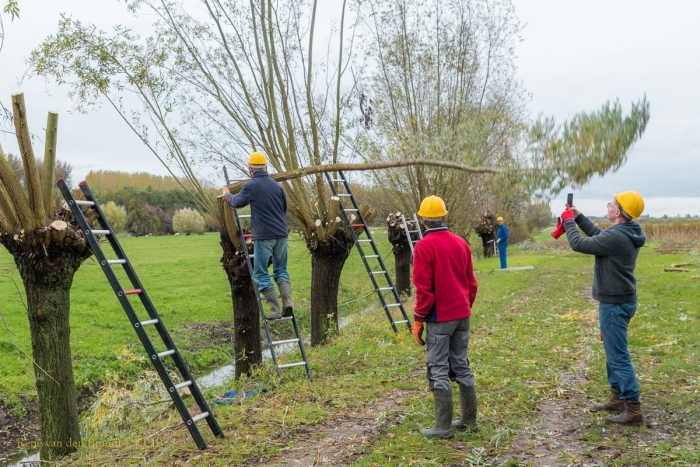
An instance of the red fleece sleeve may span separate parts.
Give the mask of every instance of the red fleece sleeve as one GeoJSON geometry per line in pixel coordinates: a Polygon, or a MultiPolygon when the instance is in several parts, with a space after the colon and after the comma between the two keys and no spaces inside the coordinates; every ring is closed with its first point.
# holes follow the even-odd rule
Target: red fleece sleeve
{"type": "Polygon", "coordinates": [[[470,306],[473,306],[477,295],[478,285],[474,274],[473,267],[473,263],[471,259],[471,252],[468,248],[468,262],[466,274],[467,280],[469,287],[469,300],[470,306]]]}
{"type": "Polygon", "coordinates": [[[419,243],[414,248],[413,269],[413,281],[416,291],[416,304],[414,310],[414,321],[425,321],[434,303],[435,297],[433,288],[434,270],[434,264],[429,249],[419,243]]]}

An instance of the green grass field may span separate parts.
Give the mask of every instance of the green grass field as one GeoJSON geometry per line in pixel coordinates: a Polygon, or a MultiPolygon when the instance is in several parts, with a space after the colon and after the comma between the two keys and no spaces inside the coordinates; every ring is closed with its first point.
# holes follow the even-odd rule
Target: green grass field
{"type": "MultiPolygon", "coordinates": [[[[265,394],[231,406],[213,406],[218,420],[228,438],[217,440],[201,425],[211,448],[198,452],[185,429],[173,429],[180,421],[174,412],[123,431],[102,433],[102,439],[120,439],[116,446],[97,445],[79,450],[65,465],[124,465],[190,463],[194,465],[287,465],[295,459],[306,465],[295,445],[312,452],[327,430],[342,445],[342,431],[348,421],[361,420],[373,427],[365,442],[346,452],[338,464],[364,466],[405,465],[633,465],[637,466],[700,465],[700,406],[700,345],[697,336],[700,325],[698,278],[700,263],[697,256],[656,254],[651,246],[643,248],[638,262],[639,308],[630,325],[630,347],[640,383],[646,425],[634,428],[610,427],[602,414],[588,412],[590,404],[608,397],[603,350],[597,330],[597,304],[589,297],[593,259],[567,250],[561,238],[556,249],[544,232],[533,246],[509,248],[509,267],[534,266],[534,270],[500,272],[497,257],[475,263],[480,289],[473,315],[470,360],[476,375],[480,432],[458,434],[453,440],[425,440],[416,430],[433,424],[432,402],[424,375],[424,355],[407,331],[394,334],[380,309],[367,307],[377,301],[373,295],[354,301],[372,291],[356,251],[351,254],[341,281],[341,313],[353,317],[332,344],[306,350],[315,375],[312,383],[299,376],[265,394]],[[691,273],[663,273],[663,268],[679,262],[692,262],[691,273]]],[[[230,322],[232,311],[227,282],[219,263],[220,253],[217,235],[183,237],[121,238],[122,244],[162,316],[198,377],[211,368],[228,363],[231,345],[211,339],[208,345],[191,344],[190,334],[198,332],[193,323],[230,322]]],[[[123,372],[128,380],[149,367],[137,359],[125,366],[118,358],[127,347],[137,355],[141,348],[98,265],[89,260],[76,275],[72,297],[72,346],[78,386],[99,384],[108,372],[123,372]]],[[[0,291],[3,322],[0,331],[0,393],[22,410],[20,394],[33,395],[29,337],[25,313],[10,277],[19,280],[8,255],[0,252],[0,291]]],[[[307,336],[310,259],[301,240],[291,241],[290,268],[302,330],[307,336]]],[[[260,385],[275,386],[274,372],[267,366],[257,376],[206,390],[209,398],[233,388],[245,390],[260,385]]],[[[376,232],[383,252],[391,252],[380,231],[376,232]]]]}
{"type": "MultiPolygon", "coordinates": [[[[223,328],[230,327],[233,312],[229,285],[220,263],[221,253],[218,234],[187,236],[147,237],[120,236],[119,240],[155,307],[193,369],[199,372],[231,363],[231,345],[212,345],[209,334],[216,330],[195,325],[214,323],[223,328]],[[189,348],[198,349],[195,354],[187,354],[189,348]]],[[[133,348],[136,354],[143,349],[103,272],[93,257],[83,264],[75,276],[71,296],[71,345],[78,387],[99,385],[106,372],[119,370],[135,374],[143,368],[151,368],[149,363],[133,362],[132,367],[124,368],[119,357],[124,349],[133,348]]],[[[0,368],[0,392],[8,403],[22,407],[18,394],[34,398],[34,377],[30,359],[31,349],[23,286],[11,257],[3,248],[0,252],[0,325],[0,357],[4,363],[0,368]]],[[[341,316],[372,303],[372,288],[358,254],[354,250],[346,263],[339,289],[339,311],[341,316]]],[[[299,319],[302,326],[307,326],[310,290],[310,254],[301,240],[295,235],[290,237],[289,266],[299,319]]],[[[114,268],[124,288],[131,288],[123,272],[114,268]]],[[[384,237],[377,235],[382,251],[391,252],[384,237]]],[[[105,254],[110,257],[109,245],[104,243],[105,254]]],[[[137,313],[143,309],[135,305],[137,313]]]]}

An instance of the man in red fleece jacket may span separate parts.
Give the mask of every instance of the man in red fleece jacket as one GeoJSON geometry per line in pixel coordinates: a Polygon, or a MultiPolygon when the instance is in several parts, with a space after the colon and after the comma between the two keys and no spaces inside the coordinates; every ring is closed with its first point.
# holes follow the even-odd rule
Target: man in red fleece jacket
{"type": "Polygon", "coordinates": [[[446,209],[444,201],[436,196],[429,196],[422,201],[418,215],[426,230],[423,238],[415,245],[413,263],[413,280],[416,291],[416,305],[414,311],[414,337],[419,344],[426,346],[427,377],[434,399],[436,423],[434,428],[421,430],[422,435],[443,438],[453,437],[453,429],[468,429],[476,432],[476,398],[473,373],[469,365],[468,350],[471,309],[477,295],[477,283],[474,274],[470,247],[465,240],[449,232],[445,224],[446,209]],[[452,421],[453,404],[450,380],[459,383],[461,416],[458,421],[452,421]],[[421,339],[425,322],[426,342],[421,339]]]}

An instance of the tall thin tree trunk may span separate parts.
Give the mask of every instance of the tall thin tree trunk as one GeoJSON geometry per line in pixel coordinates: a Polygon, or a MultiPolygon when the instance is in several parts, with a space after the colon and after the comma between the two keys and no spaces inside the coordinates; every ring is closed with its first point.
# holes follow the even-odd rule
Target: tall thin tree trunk
{"type": "Polygon", "coordinates": [[[74,275],[84,258],[65,256],[50,264],[42,257],[34,261],[25,261],[15,260],[24,283],[28,304],[28,315],[33,353],[36,383],[38,398],[41,441],[40,455],[42,460],[57,459],[76,450],[80,440],[76,391],[71,357],[69,316],[70,306],[70,289],[74,275]]]}
{"type": "Polygon", "coordinates": [[[255,366],[260,365],[262,361],[260,330],[260,316],[252,280],[247,265],[244,255],[236,252],[226,232],[221,232],[221,243],[223,254],[221,261],[230,283],[234,313],[233,317],[234,329],[234,352],[235,380],[239,379],[241,375],[250,374],[255,366]]]}
{"type": "Polygon", "coordinates": [[[314,249],[310,249],[312,260],[311,309],[311,346],[319,345],[325,342],[328,338],[338,335],[339,330],[338,321],[337,299],[339,282],[344,264],[348,257],[353,244],[352,240],[348,234],[339,229],[330,241],[319,243],[314,249]]]}

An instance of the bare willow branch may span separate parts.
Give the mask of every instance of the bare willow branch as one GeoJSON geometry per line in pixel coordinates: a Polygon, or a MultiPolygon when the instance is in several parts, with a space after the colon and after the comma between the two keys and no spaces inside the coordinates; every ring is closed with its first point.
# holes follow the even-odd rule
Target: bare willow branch
{"type": "Polygon", "coordinates": [[[12,100],[14,121],[17,139],[24,167],[27,187],[27,191],[29,195],[29,205],[33,219],[30,224],[22,227],[29,228],[44,224],[46,216],[42,199],[40,181],[38,170],[31,142],[31,138],[28,127],[27,116],[23,93],[16,93],[12,95],[12,100]]]}
{"type": "MultiPolygon", "coordinates": [[[[25,230],[29,230],[35,226],[34,222],[28,202],[14,171],[7,160],[1,146],[0,147],[0,181],[4,187],[6,196],[3,196],[7,204],[11,204],[15,215],[15,223],[19,223],[25,230]]],[[[10,220],[9,214],[13,214],[10,209],[6,214],[3,207],[3,211],[10,220]]]]}
{"type": "Polygon", "coordinates": [[[43,167],[42,189],[43,199],[43,204],[45,212],[50,215],[53,208],[53,198],[54,188],[57,135],[58,113],[50,111],[48,114],[46,132],[45,149],[43,167]]]}
{"type": "MultiPolygon", "coordinates": [[[[0,183],[0,217],[0,234],[12,228],[17,224],[17,220],[9,196],[2,183],[0,183]]],[[[0,154],[2,150],[0,147],[0,154]]]]}

